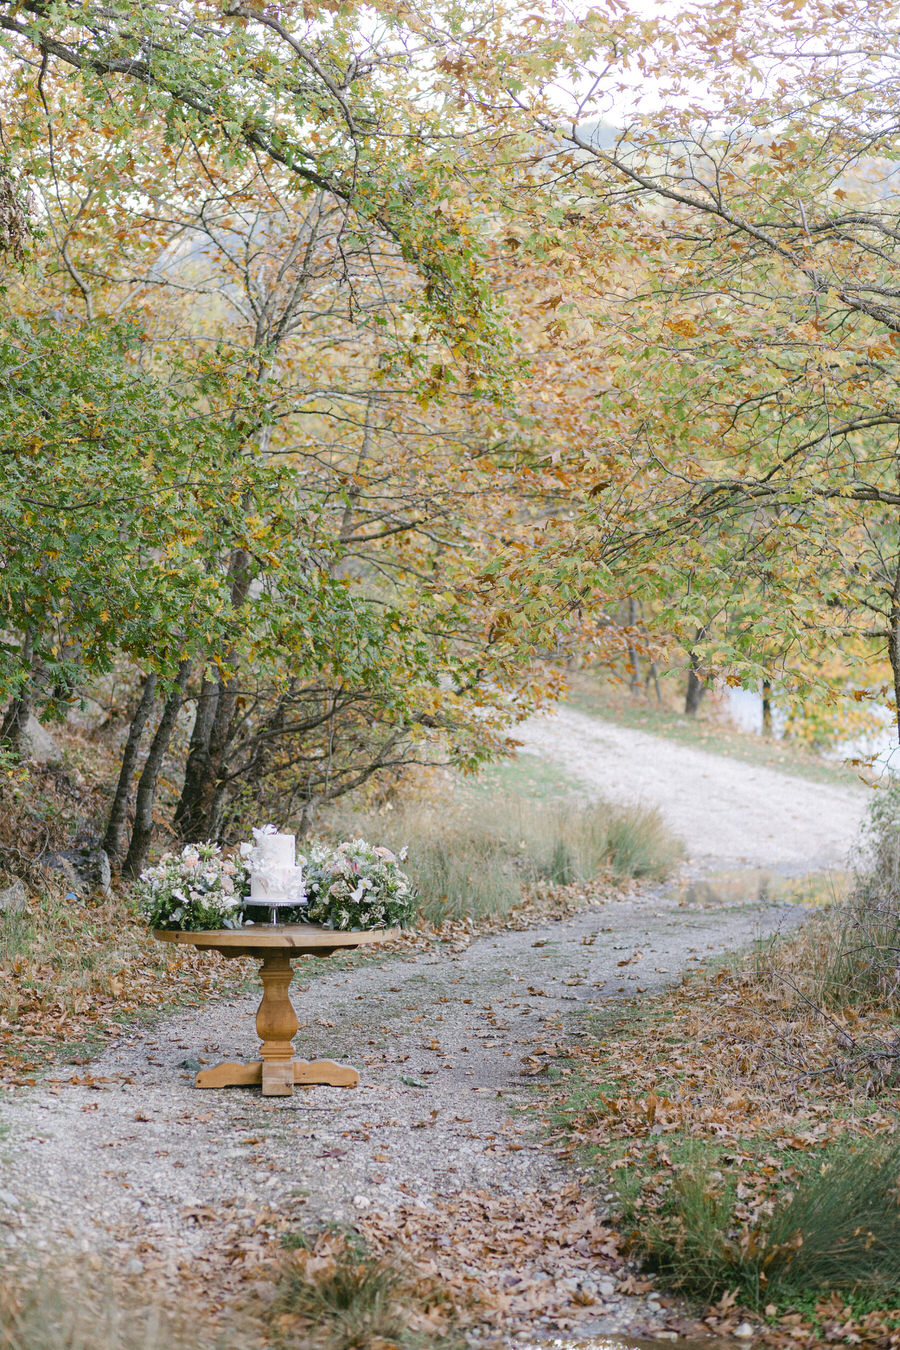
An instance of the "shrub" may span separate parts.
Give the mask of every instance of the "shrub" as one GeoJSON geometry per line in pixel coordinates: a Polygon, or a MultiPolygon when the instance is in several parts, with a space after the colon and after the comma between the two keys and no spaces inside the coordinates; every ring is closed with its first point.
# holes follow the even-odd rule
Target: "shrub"
{"type": "Polygon", "coordinates": [[[841,939],[833,955],[833,982],[841,991],[841,1003],[875,996],[895,1001],[900,987],[900,782],[895,779],[874,798],[863,834],[863,849],[841,932],[841,939]]]}
{"type": "Polygon", "coordinates": [[[282,1259],[276,1298],[269,1311],[278,1345],[295,1350],[382,1350],[464,1350],[464,1338],[455,1331],[456,1312],[446,1292],[432,1280],[392,1264],[369,1250],[356,1232],[327,1229],[310,1238],[303,1234],[287,1235],[284,1244],[289,1250],[282,1259]]]}
{"type": "Polygon", "coordinates": [[[789,950],[767,964],[770,977],[794,985],[811,1003],[822,1010],[838,1011],[876,1002],[883,1006],[896,1006],[900,998],[900,782],[894,780],[874,798],[863,833],[863,841],[848,898],[812,923],[792,943],[789,950]]]}

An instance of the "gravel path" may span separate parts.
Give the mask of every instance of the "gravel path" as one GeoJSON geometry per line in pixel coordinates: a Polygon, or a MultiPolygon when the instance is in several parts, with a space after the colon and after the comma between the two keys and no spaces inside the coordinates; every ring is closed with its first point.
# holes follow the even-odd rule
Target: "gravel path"
{"type": "MultiPolygon", "coordinates": [[[[43,1249],[106,1253],[126,1275],[176,1281],[268,1205],[300,1222],[352,1218],[417,1198],[426,1202],[470,1189],[512,1195],[560,1187],[568,1178],[553,1152],[537,1145],[527,1116],[510,1113],[516,1099],[527,1105],[532,1088],[521,1085],[521,1061],[540,1047],[551,1049],[565,1022],[569,1036],[598,997],[661,988],[678,970],[797,918],[797,912],[759,904],[705,907],[649,891],[539,929],[478,939],[462,953],[362,964],[319,976],[294,996],[302,1028],[296,1040],[301,1054],[325,1053],[357,1062],[364,1075],[356,1091],[316,1088],[283,1100],[241,1090],[199,1093],[185,1061],[255,1056],[254,997],[167,1019],[156,1030],[133,1034],[67,1080],[10,1096],[0,1109],[8,1134],[0,1147],[0,1242],[43,1249]]],[[[603,1330],[661,1325],[665,1315],[635,1298],[597,1295],[603,1330]]]]}
{"type": "MultiPolygon", "coordinates": [[[[85,1067],[0,1099],[0,1268],[4,1251],[97,1256],[140,1285],[181,1287],[189,1274],[242,1259],[238,1242],[272,1211],[300,1225],[386,1213],[413,1199],[437,1205],[467,1190],[509,1197],[559,1189],[572,1179],[571,1169],[536,1138],[528,1111],[536,1103],[533,1071],[557,1038],[579,1035],[579,1022],[601,999],[659,989],[707,957],[802,920],[803,911],[772,904],[687,898],[675,888],[650,887],[598,900],[596,907],[570,920],[474,940],[465,950],[373,962],[357,956],[320,968],[307,986],[295,981],[299,1054],[340,1057],[361,1067],[363,1083],[354,1091],[318,1087],[281,1100],[242,1089],[200,1092],[193,1087],[194,1068],[224,1058],[256,1058],[255,996],[164,1019],[154,1029],[134,1031],[85,1067]]],[[[659,800],[668,781],[667,818],[687,835],[694,858],[820,864],[851,836],[862,794],[815,785],[712,756],[566,712],[555,724],[569,738],[566,766],[603,785],[605,796],[626,796],[642,779],[637,769],[627,781],[598,759],[601,748],[629,743],[644,756],[644,800],[659,800]],[[739,824],[746,803],[747,832],[739,824]]],[[[650,1300],[622,1295],[603,1279],[590,1287],[592,1331],[648,1333],[663,1327],[668,1313],[650,1300]]],[[[550,734],[550,722],[529,726],[529,744],[537,745],[550,734]]],[[[537,1318],[533,1335],[554,1329],[537,1318]]]]}
{"type": "Polygon", "coordinates": [[[672,830],[686,843],[692,862],[717,867],[740,864],[783,868],[794,871],[813,871],[844,864],[871,797],[866,789],[818,783],[687,746],[564,708],[554,714],[533,718],[515,732],[527,749],[559,763],[592,792],[613,802],[641,802],[658,807],[672,830]]]}

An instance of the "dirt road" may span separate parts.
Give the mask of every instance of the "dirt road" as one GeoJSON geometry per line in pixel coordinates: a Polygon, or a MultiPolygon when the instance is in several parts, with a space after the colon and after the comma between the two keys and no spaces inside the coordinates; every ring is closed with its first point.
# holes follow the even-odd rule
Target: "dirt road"
{"type": "MultiPolygon", "coordinates": [[[[533,1128],[540,1072],[601,1000],[660,990],[682,971],[803,917],[799,910],[745,900],[686,899],[676,888],[647,887],[630,894],[598,894],[594,908],[570,920],[474,940],[466,949],[323,968],[297,981],[298,1053],[330,1055],[357,1063],[364,1077],[358,1091],[318,1088],[287,1099],[263,1099],[253,1090],[197,1091],[192,1080],[199,1062],[255,1057],[255,996],[164,1019],[153,1029],[133,1029],[86,1067],[50,1073],[50,1080],[0,1100],[0,1266],[13,1256],[108,1263],[140,1291],[217,1291],[239,1281],[273,1215],[305,1228],[327,1220],[407,1224],[403,1207],[424,1205],[441,1231],[437,1265],[454,1246],[452,1219],[466,1193],[508,1208],[530,1232],[541,1207],[557,1205],[574,1175],[533,1128]]],[[[688,841],[694,858],[717,864],[736,859],[814,866],[839,857],[850,841],[864,795],[810,784],[566,713],[529,728],[529,740],[612,798],[654,800],[688,841]]],[[[655,1333],[672,1325],[670,1312],[650,1300],[618,1291],[615,1275],[570,1254],[562,1267],[550,1247],[524,1256],[493,1256],[491,1280],[515,1310],[518,1289],[539,1304],[530,1321],[531,1340],[553,1331],[562,1312],[601,1332],[655,1333]]]]}
{"type": "Polygon", "coordinates": [[[671,829],[685,842],[692,862],[713,867],[740,865],[780,867],[790,871],[814,871],[844,864],[870,800],[869,790],[815,782],[765,767],[710,753],[564,708],[554,714],[532,719],[515,732],[527,751],[544,756],[584,784],[588,792],[618,803],[642,802],[658,807],[671,829]]]}

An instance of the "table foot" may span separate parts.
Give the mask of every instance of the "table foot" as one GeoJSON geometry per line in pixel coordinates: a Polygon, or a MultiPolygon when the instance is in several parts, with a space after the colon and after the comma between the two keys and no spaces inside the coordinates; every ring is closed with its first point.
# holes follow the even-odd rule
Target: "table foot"
{"type": "Polygon", "coordinates": [[[197,1088],[220,1088],[232,1086],[251,1086],[260,1085],[264,1096],[287,1096],[292,1094],[294,1084],[313,1085],[326,1085],[354,1088],[359,1084],[359,1073],[355,1068],[338,1064],[330,1060],[308,1061],[296,1060],[292,1061],[258,1061],[248,1064],[226,1062],[199,1072],[195,1080],[197,1088]]]}
{"type": "Polygon", "coordinates": [[[242,1064],[231,1062],[224,1062],[212,1068],[198,1072],[195,1083],[198,1088],[217,1088],[231,1086],[249,1086],[259,1084],[262,1080],[262,1062],[258,1061],[248,1064],[242,1064]]]}
{"type": "Polygon", "coordinates": [[[356,1088],[360,1077],[358,1070],[349,1066],[343,1066],[329,1060],[323,1060],[311,1062],[297,1060],[293,1061],[293,1083],[310,1084],[326,1084],[335,1086],[356,1088]]]}

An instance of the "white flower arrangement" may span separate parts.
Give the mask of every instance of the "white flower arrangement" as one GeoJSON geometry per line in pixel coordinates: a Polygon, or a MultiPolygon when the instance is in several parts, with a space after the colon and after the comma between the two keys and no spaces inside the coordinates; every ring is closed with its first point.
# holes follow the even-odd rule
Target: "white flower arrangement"
{"type": "Polygon", "coordinates": [[[189,844],[179,853],[166,852],[155,866],[142,871],[137,890],[142,913],[152,928],[197,931],[242,927],[247,906],[268,908],[269,901],[250,897],[251,875],[277,887],[281,892],[295,888],[279,906],[284,922],[307,922],[335,930],[346,931],[410,926],[415,913],[416,892],[400,865],[407,856],[357,838],[334,847],[314,842],[307,857],[298,857],[296,869],[273,864],[261,840],[278,832],[273,825],[253,830],[255,844],[241,844],[239,858],[226,857],[214,843],[189,844]]]}
{"type": "Polygon", "coordinates": [[[337,850],[318,843],[311,848],[307,871],[308,921],[341,931],[409,926],[414,916],[416,895],[409,878],[398,865],[406,859],[406,848],[399,854],[380,846],[374,846],[360,838],[339,844],[337,850]]]}
{"type": "Polygon", "coordinates": [[[212,843],[186,845],[180,854],[165,853],[157,864],[141,873],[137,891],[142,912],[152,928],[198,931],[241,927],[242,913],[249,884],[247,869],[241,861],[224,856],[220,848],[212,843]]]}

